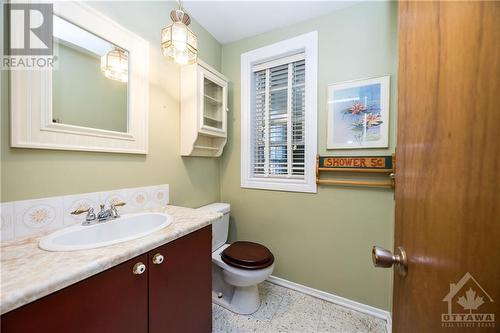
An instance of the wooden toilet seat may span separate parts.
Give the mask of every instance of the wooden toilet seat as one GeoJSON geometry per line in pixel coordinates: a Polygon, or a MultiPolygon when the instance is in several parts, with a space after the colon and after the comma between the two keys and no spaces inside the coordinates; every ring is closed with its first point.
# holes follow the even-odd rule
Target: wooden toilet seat
{"type": "Polygon", "coordinates": [[[221,259],[227,264],[237,268],[251,270],[263,269],[272,265],[274,261],[274,257],[268,248],[260,244],[246,241],[237,241],[226,248],[221,254],[221,259]]]}

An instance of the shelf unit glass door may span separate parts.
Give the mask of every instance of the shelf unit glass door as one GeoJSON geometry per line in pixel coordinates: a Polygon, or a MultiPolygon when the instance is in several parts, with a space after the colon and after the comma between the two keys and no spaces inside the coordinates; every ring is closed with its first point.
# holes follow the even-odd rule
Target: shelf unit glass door
{"type": "Polygon", "coordinates": [[[202,124],[204,128],[215,130],[219,132],[225,131],[225,86],[217,82],[206,75],[203,75],[203,105],[202,124]]]}

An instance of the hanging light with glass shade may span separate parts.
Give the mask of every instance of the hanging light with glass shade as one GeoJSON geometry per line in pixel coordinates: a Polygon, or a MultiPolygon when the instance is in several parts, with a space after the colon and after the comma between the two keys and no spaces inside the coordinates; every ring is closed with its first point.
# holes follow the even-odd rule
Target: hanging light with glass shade
{"type": "Polygon", "coordinates": [[[161,34],[161,48],[163,55],[172,58],[177,63],[182,65],[190,63],[195,63],[197,60],[197,37],[188,27],[191,21],[190,17],[182,8],[180,1],[178,1],[179,5],[179,8],[171,11],[170,16],[173,22],[173,23],[162,29],[161,34]]]}
{"type": "Polygon", "coordinates": [[[128,82],[128,53],[122,49],[115,46],[113,49],[101,57],[101,71],[104,75],[106,77],[110,79],[122,82],[128,82]]]}

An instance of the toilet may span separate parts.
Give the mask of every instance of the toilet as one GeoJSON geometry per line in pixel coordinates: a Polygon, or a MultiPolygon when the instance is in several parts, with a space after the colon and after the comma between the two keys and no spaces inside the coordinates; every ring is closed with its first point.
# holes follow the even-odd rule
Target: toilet
{"type": "Polygon", "coordinates": [[[209,211],[223,213],[222,217],[212,223],[212,298],[213,302],[238,314],[251,314],[258,310],[260,303],[260,298],[258,288],[258,284],[264,281],[272,274],[274,267],[274,256],[266,247],[258,243],[242,241],[231,244],[227,244],[229,225],[230,205],[226,203],[213,203],[206,206],[200,207],[199,210],[209,211]]]}

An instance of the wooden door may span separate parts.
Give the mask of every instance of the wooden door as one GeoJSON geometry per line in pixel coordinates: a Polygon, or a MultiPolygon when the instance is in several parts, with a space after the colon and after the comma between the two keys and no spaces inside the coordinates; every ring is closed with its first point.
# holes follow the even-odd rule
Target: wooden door
{"type": "Polygon", "coordinates": [[[498,332],[500,325],[500,136],[500,2],[449,2],[401,1],[400,6],[397,164],[396,189],[396,223],[395,246],[403,246],[409,259],[408,275],[404,278],[395,272],[393,310],[393,332],[498,332]],[[467,315],[494,314],[496,323],[489,321],[492,317],[463,316],[467,315]]]}
{"type": "Polygon", "coordinates": [[[7,313],[1,316],[1,333],[24,333],[28,332],[53,333],[95,333],[99,332],[116,333],[148,333],[147,273],[137,275],[133,273],[133,267],[138,262],[147,263],[147,255],[142,255],[59,291],[7,313]]]}
{"type": "Polygon", "coordinates": [[[211,237],[212,233],[211,225],[201,229],[158,248],[148,253],[149,261],[149,333],[184,333],[188,332],[205,333],[210,333],[212,323],[211,300],[211,237]],[[163,255],[163,262],[157,264],[153,262],[155,255],[163,255]]]}

